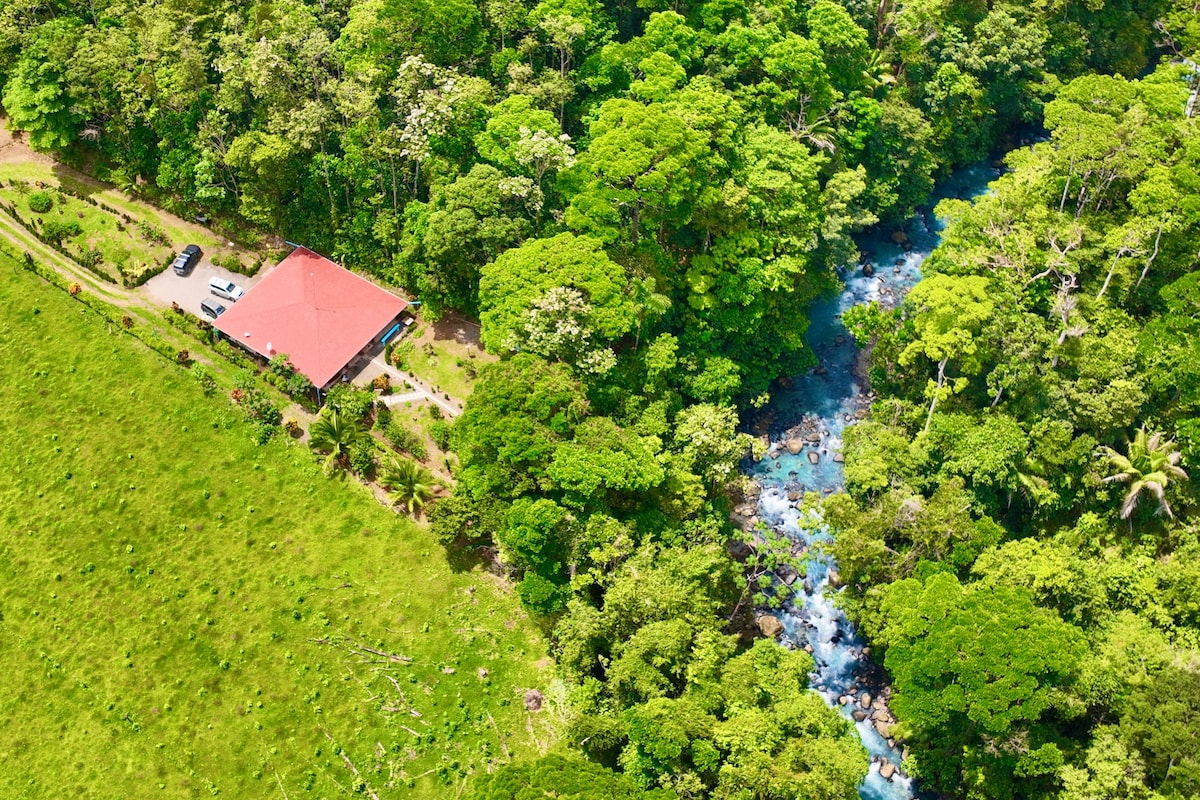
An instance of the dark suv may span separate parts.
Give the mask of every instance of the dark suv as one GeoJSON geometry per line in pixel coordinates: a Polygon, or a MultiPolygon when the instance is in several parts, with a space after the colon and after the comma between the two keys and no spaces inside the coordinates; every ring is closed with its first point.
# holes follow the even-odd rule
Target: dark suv
{"type": "Polygon", "coordinates": [[[179,275],[186,275],[201,255],[201,250],[196,244],[189,244],[181,251],[174,261],[172,267],[175,273],[179,275]]]}

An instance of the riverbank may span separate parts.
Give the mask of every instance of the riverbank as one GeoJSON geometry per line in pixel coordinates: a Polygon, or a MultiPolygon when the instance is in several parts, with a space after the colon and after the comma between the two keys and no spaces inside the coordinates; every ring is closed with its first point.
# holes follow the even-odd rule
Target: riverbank
{"type": "Polygon", "coordinates": [[[757,419],[755,432],[768,436],[767,456],[744,470],[757,486],[756,513],[746,516],[747,506],[739,507],[745,524],[761,523],[793,540],[793,552],[806,557],[806,570],[794,601],[770,616],[779,624],[765,623],[765,627],[778,631],[785,643],[811,653],[816,665],[809,684],[853,723],[871,756],[871,768],[859,790],[863,800],[908,800],[917,794],[912,782],[903,772],[904,743],[894,735],[897,721],[888,706],[890,690],[885,673],[871,658],[870,644],[862,639],[835,601],[839,585],[836,564],[823,547],[832,538],[817,513],[804,510],[804,497],[812,492],[823,498],[843,490],[842,436],[846,427],[868,417],[872,397],[862,366],[862,354],[842,322],[842,315],[853,306],[872,302],[894,308],[921,278],[921,265],[941,240],[932,205],[944,197],[971,198],[987,190],[987,183],[1000,173],[996,167],[982,164],[962,169],[943,184],[931,203],[899,227],[878,227],[860,238],[861,261],[838,270],[843,290],[816,303],[809,313],[808,341],[819,362],[809,372],[780,382],[767,409],[757,419]]]}

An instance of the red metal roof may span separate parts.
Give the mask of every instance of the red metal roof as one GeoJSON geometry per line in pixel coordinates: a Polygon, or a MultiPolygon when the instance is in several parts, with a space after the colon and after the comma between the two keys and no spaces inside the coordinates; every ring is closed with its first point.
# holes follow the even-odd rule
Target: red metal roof
{"type": "Polygon", "coordinates": [[[228,303],[226,312],[214,322],[214,326],[229,338],[268,358],[280,353],[288,354],[290,361],[318,387],[323,387],[335,377],[351,359],[407,307],[408,303],[312,251],[300,246],[271,270],[236,303],[228,303]]]}

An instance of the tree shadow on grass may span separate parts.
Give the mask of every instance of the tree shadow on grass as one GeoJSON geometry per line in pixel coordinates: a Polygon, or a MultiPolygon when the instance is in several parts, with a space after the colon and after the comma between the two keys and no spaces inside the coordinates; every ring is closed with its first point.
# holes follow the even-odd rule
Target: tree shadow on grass
{"type": "Polygon", "coordinates": [[[498,560],[496,548],[490,546],[474,544],[463,537],[453,543],[444,547],[448,565],[456,573],[473,571],[478,568],[500,577],[504,577],[506,572],[498,560]]]}
{"type": "Polygon", "coordinates": [[[52,167],[52,171],[64,192],[81,197],[88,197],[114,187],[110,187],[97,180],[81,175],[76,169],[55,161],[52,167]]]}

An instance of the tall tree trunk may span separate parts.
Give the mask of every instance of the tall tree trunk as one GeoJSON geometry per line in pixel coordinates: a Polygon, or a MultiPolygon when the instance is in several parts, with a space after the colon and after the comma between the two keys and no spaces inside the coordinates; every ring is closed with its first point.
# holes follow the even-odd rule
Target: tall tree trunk
{"type": "Polygon", "coordinates": [[[1111,264],[1105,280],[1096,297],[1097,300],[1101,299],[1107,290],[1109,286],[1119,260],[1122,256],[1127,255],[1132,252],[1128,247],[1122,246],[1117,251],[1111,264]]]}
{"type": "Polygon", "coordinates": [[[1059,212],[1062,213],[1064,209],[1071,181],[1073,177],[1074,157],[1072,157],[1069,163],[1068,171],[1062,195],[1060,201],[1059,212]]]}
{"type": "Polygon", "coordinates": [[[942,389],[945,382],[945,369],[948,362],[948,356],[939,362],[938,367],[937,385],[929,409],[926,422],[924,428],[924,432],[928,433],[933,415],[942,389]]]}
{"type": "Polygon", "coordinates": [[[1161,235],[1164,227],[1160,225],[1157,231],[1153,251],[1148,259],[1140,276],[1134,288],[1140,287],[1146,276],[1153,262],[1156,258],[1159,252],[1159,247],[1161,235]]]}

